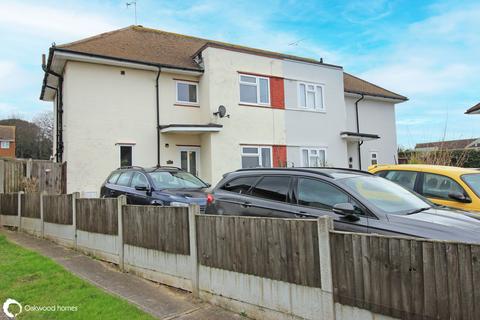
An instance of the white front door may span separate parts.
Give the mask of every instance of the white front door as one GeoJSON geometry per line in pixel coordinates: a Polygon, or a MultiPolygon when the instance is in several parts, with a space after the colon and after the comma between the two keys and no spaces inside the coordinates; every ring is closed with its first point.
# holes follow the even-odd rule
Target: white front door
{"type": "Polygon", "coordinates": [[[200,148],[198,147],[183,147],[179,149],[180,155],[180,165],[181,169],[182,169],[189,172],[194,175],[199,176],[200,174],[200,148]]]}

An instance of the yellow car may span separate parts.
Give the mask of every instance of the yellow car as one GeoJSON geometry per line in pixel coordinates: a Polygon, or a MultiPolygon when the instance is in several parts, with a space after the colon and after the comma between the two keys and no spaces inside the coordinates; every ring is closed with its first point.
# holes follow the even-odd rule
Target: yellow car
{"type": "Polygon", "coordinates": [[[369,172],[397,183],[424,196],[433,202],[437,204],[469,211],[476,211],[480,214],[480,170],[475,169],[445,166],[429,165],[374,165],[369,167],[369,172]]]}

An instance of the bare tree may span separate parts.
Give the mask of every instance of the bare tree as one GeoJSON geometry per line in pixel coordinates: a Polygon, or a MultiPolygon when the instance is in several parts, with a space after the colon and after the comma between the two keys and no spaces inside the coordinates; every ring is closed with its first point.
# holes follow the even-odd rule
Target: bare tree
{"type": "Polygon", "coordinates": [[[38,126],[40,130],[40,134],[42,138],[49,141],[53,141],[53,132],[54,128],[53,117],[53,112],[51,111],[45,111],[38,114],[33,118],[33,122],[38,126]]]}

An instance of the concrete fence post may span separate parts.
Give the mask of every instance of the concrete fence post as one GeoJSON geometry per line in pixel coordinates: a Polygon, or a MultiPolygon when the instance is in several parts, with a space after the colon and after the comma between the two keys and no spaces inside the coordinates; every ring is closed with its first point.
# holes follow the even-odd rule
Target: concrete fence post
{"type": "Polygon", "coordinates": [[[21,231],[21,225],[22,225],[21,221],[22,201],[21,202],[23,193],[25,192],[22,191],[18,192],[18,204],[17,208],[18,220],[18,231],[21,231]]]}
{"type": "Polygon", "coordinates": [[[197,249],[197,233],[196,218],[200,213],[200,209],[199,205],[193,204],[190,205],[188,210],[189,220],[189,238],[191,273],[192,293],[194,297],[199,297],[199,267],[197,249]]]}
{"type": "Polygon", "coordinates": [[[76,202],[79,197],[80,199],[80,193],[78,192],[76,192],[72,194],[72,221],[74,233],[73,240],[73,245],[76,250],[77,248],[77,222],[76,215],[77,217],[76,202]]]}
{"type": "Polygon", "coordinates": [[[41,233],[41,238],[44,238],[44,216],[45,212],[44,207],[44,197],[46,194],[45,190],[40,193],[40,214],[41,224],[40,229],[41,227],[40,235],[41,233]]]}
{"type": "Polygon", "coordinates": [[[117,198],[118,227],[117,245],[118,247],[118,265],[120,270],[124,272],[124,251],[123,230],[123,206],[127,204],[127,199],[125,195],[123,195],[117,198]]]}
{"type": "Polygon", "coordinates": [[[319,252],[320,264],[320,272],[321,280],[323,315],[323,319],[335,319],[335,314],[333,296],[333,281],[331,260],[330,239],[330,231],[333,230],[333,221],[331,217],[323,216],[325,217],[319,217],[317,221],[318,231],[319,252]]]}
{"type": "Polygon", "coordinates": [[[32,176],[33,160],[33,158],[32,160],[31,158],[26,161],[26,178],[30,179],[32,176]]]}

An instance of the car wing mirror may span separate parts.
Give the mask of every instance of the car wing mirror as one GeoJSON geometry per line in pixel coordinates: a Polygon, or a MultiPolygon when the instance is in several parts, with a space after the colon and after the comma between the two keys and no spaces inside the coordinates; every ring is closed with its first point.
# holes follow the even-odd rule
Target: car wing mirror
{"type": "Polygon", "coordinates": [[[448,194],[448,197],[453,200],[464,203],[470,203],[472,202],[471,198],[459,192],[453,192],[448,194]]]}
{"type": "Polygon", "coordinates": [[[135,188],[135,190],[140,191],[149,191],[149,187],[148,186],[144,184],[139,184],[141,185],[136,185],[135,188]]]}
{"type": "Polygon", "coordinates": [[[357,221],[360,219],[356,213],[355,207],[350,203],[338,203],[333,206],[333,212],[340,215],[343,215],[345,220],[346,219],[352,221],[357,221]]]}

